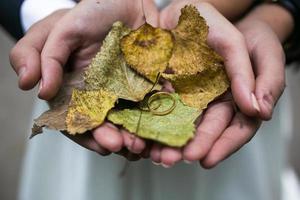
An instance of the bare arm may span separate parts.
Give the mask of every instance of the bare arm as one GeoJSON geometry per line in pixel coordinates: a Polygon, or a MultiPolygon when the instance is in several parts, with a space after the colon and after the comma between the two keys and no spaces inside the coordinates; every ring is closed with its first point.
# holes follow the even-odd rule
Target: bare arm
{"type": "Polygon", "coordinates": [[[196,4],[200,2],[205,2],[209,3],[215,7],[221,14],[231,21],[234,21],[238,19],[249,9],[254,2],[254,0],[225,0],[227,1],[221,0],[194,0],[190,1],[184,0],[173,0],[173,2],[176,1],[178,6],[181,7],[188,3],[192,3],[196,4]]]}
{"type": "Polygon", "coordinates": [[[291,14],[289,11],[282,7],[278,5],[274,4],[263,4],[254,9],[252,12],[247,15],[244,21],[243,26],[244,27],[248,26],[249,23],[253,23],[255,21],[259,21],[262,23],[266,23],[274,32],[277,36],[281,42],[284,42],[289,36],[292,32],[294,27],[294,23],[293,18],[291,14]]]}

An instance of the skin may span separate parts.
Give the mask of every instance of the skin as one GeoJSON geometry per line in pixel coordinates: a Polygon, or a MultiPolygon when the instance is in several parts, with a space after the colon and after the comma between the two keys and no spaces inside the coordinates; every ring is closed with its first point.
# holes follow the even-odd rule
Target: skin
{"type": "MultiPolygon", "coordinates": [[[[235,112],[231,104],[227,102],[216,102],[210,105],[206,111],[201,122],[198,126],[194,139],[182,149],[176,149],[157,145],[151,149],[151,157],[156,163],[160,163],[165,167],[170,167],[183,158],[187,163],[199,160],[201,165],[205,168],[212,168],[238,150],[244,145],[249,142],[261,125],[261,119],[267,120],[271,119],[273,109],[276,103],[283,91],[285,84],[284,67],[285,63],[284,54],[281,43],[288,37],[293,28],[293,21],[291,15],[284,9],[279,6],[267,4],[258,7],[235,25],[242,34],[243,34],[248,53],[250,57],[255,77],[255,84],[254,93],[257,98],[260,109],[259,116],[261,118],[249,117],[243,112],[235,112]],[[278,15],[274,16],[275,11],[278,15]]],[[[210,35],[213,34],[214,29],[210,28],[210,35]]],[[[210,21],[206,18],[211,28],[210,21]]],[[[225,56],[222,52],[218,52],[222,55],[225,56]]]]}
{"type": "MultiPolygon", "coordinates": [[[[41,21],[34,24],[24,37],[19,41],[11,51],[10,56],[11,65],[19,77],[19,87],[25,90],[32,89],[39,81],[39,92],[38,96],[42,99],[49,100],[54,97],[62,83],[63,71],[64,67],[73,68],[73,69],[86,67],[97,52],[100,46],[102,40],[110,29],[112,23],[118,20],[122,21],[130,27],[135,28],[139,27],[144,21],[140,0],[118,0],[106,1],[86,0],[81,2],[73,10],[60,10],[52,14],[41,21]]],[[[115,152],[127,156],[128,153],[122,149],[128,142],[128,137],[134,138],[128,132],[118,129],[110,123],[105,124],[85,135],[72,137],[68,136],[72,140],[81,145],[102,155],[106,155],[111,152],[115,152]]],[[[148,22],[154,26],[157,26],[158,20],[158,12],[152,0],[144,0],[144,6],[148,8],[146,14],[148,22]]],[[[146,143],[139,143],[141,139],[137,138],[135,145],[131,150],[134,152],[142,152],[146,143]]]]}
{"type": "Polygon", "coordinates": [[[254,0],[242,0],[244,1],[238,0],[226,0],[228,1],[220,0],[173,0],[172,3],[178,7],[180,8],[187,4],[197,4],[203,2],[209,3],[210,4],[214,7],[224,16],[229,20],[232,21],[238,20],[249,8],[252,4],[254,0]]]}
{"type": "MultiPolygon", "coordinates": [[[[265,4],[258,7],[249,14],[242,20],[238,22],[236,26],[244,35],[255,74],[256,78],[256,83],[255,94],[258,99],[259,105],[261,109],[261,118],[270,119],[272,115],[273,108],[284,90],[285,84],[285,74],[284,70],[285,62],[285,58],[281,43],[285,41],[291,33],[293,29],[293,21],[292,17],[288,11],[277,5],[265,4]]],[[[229,156],[249,141],[255,134],[260,125],[259,121],[254,119],[248,118],[245,128],[244,128],[239,131],[230,133],[230,129],[234,129],[234,125],[232,122],[229,126],[215,142],[205,157],[201,161],[202,166],[209,168],[213,167],[221,161],[229,156]],[[255,123],[248,123],[252,121],[255,123]]],[[[242,119],[246,119],[245,115],[237,112],[234,118],[238,119],[238,114],[242,119]]]]}
{"type": "MultiPolygon", "coordinates": [[[[284,77],[283,68],[284,64],[283,53],[278,37],[266,22],[258,27],[250,25],[254,19],[253,15],[258,16],[262,11],[250,14],[235,27],[210,4],[197,1],[175,1],[160,13],[155,9],[153,1],[144,1],[145,12],[148,23],[168,29],[173,28],[177,23],[181,7],[187,3],[193,3],[205,18],[210,28],[208,39],[209,45],[225,58],[225,66],[230,79],[233,97],[240,110],[235,112],[231,102],[217,101],[209,106],[204,115],[202,121],[198,124],[195,138],[182,149],[171,148],[155,143],[153,144],[136,137],[124,130],[120,130],[111,124],[106,123],[88,134],[73,137],[69,136],[75,142],[102,155],[106,155],[111,152],[115,152],[124,156],[131,160],[136,160],[141,157],[146,158],[150,156],[153,162],[161,164],[165,167],[170,167],[182,159],[188,162],[200,160],[202,165],[207,168],[214,166],[237,150],[251,139],[259,127],[261,122],[258,118],[267,120],[271,118],[273,108],[284,87],[284,77]],[[258,45],[269,44],[276,48],[268,54],[268,60],[272,60],[272,65],[267,63],[267,54],[265,58],[261,58],[269,49],[264,49],[261,54],[258,45]],[[265,39],[253,46],[253,38],[259,38],[263,35],[265,39]],[[265,69],[266,63],[272,67],[276,66],[276,70],[272,70],[272,75],[265,69]],[[280,78],[276,85],[272,85],[272,77],[280,78]],[[253,32],[253,26],[258,30],[253,32]],[[264,99],[268,99],[267,104],[264,99]]],[[[23,39],[19,41],[13,49],[10,56],[12,65],[19,77],[19,86],[23,89],[29,89],[33,87],[40,81],[39,97],[48,100],[54,96],[59,88],[62,80],[63,66],[68,62],[72,68],[86,67],[99,48],[99,44],[114,21],[121,20],[130,26],[136,28],[144,22],[140,2],[132,1],[116,0],[98,4],[95,0],[86,0],[78,4],[75,9],[58,11],[33,26],[23,39]],[[111,15],[112,8],[118,14],[111,15]]],[[[258,24],[262,17],[254,18],[258,24]]],[[[224,14],[226,9],[219,8],[224,14]]],[[[240,14],[236,12],[232,18],[240,14]]]]}

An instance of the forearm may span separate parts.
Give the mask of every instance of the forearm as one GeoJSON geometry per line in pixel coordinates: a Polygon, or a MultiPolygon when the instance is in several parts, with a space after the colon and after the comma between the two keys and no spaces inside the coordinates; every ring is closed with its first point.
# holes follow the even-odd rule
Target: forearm
{"type": "Polygon", "coordinates": [[[252,23],[254,21],[261,21],[262,23],[266,23],[274,32],[277,36],[281,42],[283,42],[289,37],[292,32],[294,27],[294,23],[293,18],[291,14],[289,11],[282,7],[278,5],[274,4],[264,4],[257,7],[246,16],[245,21],[248,21],[248,23],[252,23]]]}
{"type": "Polygon", "coordinates": [[[234,21],[238,19],[241,16],[253,5],[254,1],[255,0],[226,0],[228,1],[220,0],[201,0],[203,1],[211,3],[214,7],[228,19],[232,21],[234,21]]]}
{"type": "Polygon", "coordinates": [[[175,2],[181,5],[181,7],[182,7],[187,4],[196,3],[194,4],[201,2],[205,2],[209,3],[215,7],[221,14],[231,21],[234,21],[240,18],[251,6],[254,2],[254,0],[225,0],[227,1],[221,0],[173,0],[173,2],[175,2]]]}

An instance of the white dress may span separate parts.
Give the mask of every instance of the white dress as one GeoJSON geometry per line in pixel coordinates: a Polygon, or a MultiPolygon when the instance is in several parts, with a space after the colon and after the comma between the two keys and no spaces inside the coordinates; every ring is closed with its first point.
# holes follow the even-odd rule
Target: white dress
{"type": "MultiPolygon", "coordinates": [[[[98,199],[115,200],[180,200],[184,199],[193,200],[231,200],[235,199],[242,200],[281,200],[281,177],[284,160],[283,141],[282,133],[289,130],[289,113],[280,111],[286,104],[277,107],[272,121],[264,124],[252,141],[234,155],[212,170],[202,170],[197,163],[190,165],[181,163],[170,169],[166,169],[154,165],[148,160],[129,163],[129,167],[124,176],[119,176],[125,164],[125,159],[118,156],[102,157],[77,145],[58,132],[48,131],[44,134],[36,137],[29,142],[23,170],[19,200],[94,200],[98,199]]],[[[38,102],[33,116],[36,116],[48,107],[44,103],[38,102]]],[[[281,104],[288,101],[283,98],[281,104]]]]}
{"type": "MultiPolygon", "coordinates": [[[[48,131],[28,142],[28,146],[23,168],[19,194],[19,200],[97,200],[101,199],[110,200],[233,200],[280,200],[282,195],[281,176],[285,161],[284,143],[285,139],[281,136],[291,131],[288,94],[281,99],[280,105],[275,111],[272,121],[264,124],[252,141],[231,157],[212,170],[202,170],[197,162],[191,165],[181,163],[170,169],[166,169],[152,164],[149,160],[145,160],[131,163],[124,176],[119,176],[126,161],[122,157],[113,155],[106,157],[102,157],[77,145],[58,132],[48,131]]],[[[44,102],[37,101],[33,116],[36,117],[48,108],[44,102]]]]}

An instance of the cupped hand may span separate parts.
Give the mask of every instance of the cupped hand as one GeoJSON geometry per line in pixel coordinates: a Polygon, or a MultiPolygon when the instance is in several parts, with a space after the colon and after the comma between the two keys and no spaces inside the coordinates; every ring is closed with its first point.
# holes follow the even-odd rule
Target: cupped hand
{"type": "MultiPolygon", "coordinates": [[[[143,6],[141,0],[118,0],[110,1],[86,0],[80,2],[76,7],[70,10],[60,10],[33,25],[27,33],[16,45],[12,50],[10,56],[11,63],[19,78],[19,85],[21,89],[32,89],[39,81],[39,98],[49,100],[55,96],[61,86],[65,67],[72,69],[84,68],[88,65],[99,49],[102,41],[115,21],[121,21],[132,28],[136,28],[144,23],[144,14],[147,16],[147,22],[157,27],[158,19],[158,12],[152,0],[144,0],[143,6]],[[142,6],[148,9],[143,13],[142,6]]],[[[105,124],[94,130],[89,134],[74,137],[68,136],[73,140],[83,146],[99,153],[105,155],[111,152],[118,152],[124,155],[128,153],[121,150],[124,145],[131,146],[130,150],[135,153],[141,153],[145,146],[145,142],[131,135],[127,132],[119,129],[109,123],[105,124]]]]}
{"type": "Polygon", "coordinates": [[[284,90],[285,84],[285,55],[279,38],[268,24],[258,18],[252,17],[250,15],[239,21],[236,25],[244,36],[252,64],[255,77],[255,95],[257,98],[260,109],[259,118],[251,117],[246,116],[244,113],[238,112],[235,113],[234,117],[228,126],[211,147],[207,154],[201,162],[204,167],[212,167],[236,151],[249,141],[250,141],[262,123],[260,119],[267,120],[271,119],[273,110],[277,102],[284,90]]]}
{"type": "MultiPolygon", "coordinates": [[[[199,160],[203,167],[208,168],[214,167],[220,162],[228,157],[248,142],[249,142],[261,125],[261,119],[266,120],[271,118],[274,106],[284,89],[284,55],[281,44],[277,37],[267,24],[253,18],[246,18],[240,21],[236,28],[225,19],[211,6],[205,3],[196,3],[195,5],[210,26],[208,38],[209,45],[225,58],[225,65],[227,73],[231,81],[231,86],[233,98],[231,103],[226,96],[225,101],[221,99],[217,100],[209,105],[200,122],[197,127],[195,137],[182,149],[171,148],[160,145],[155,145],[151,151],[151,157],[154,162],[159,163],[168,168],[182,159],[188,162],[197,161],[199,160]],[[237,103],[237,109],[236,107],[233,102],[237,103]]],[[[179,3],[172,4],[161,13],[161,26],[168,28],[173,28],[177,21],[179,12],[173,12],[178,10],[187,3],[182,1],[179,3]]]]}

